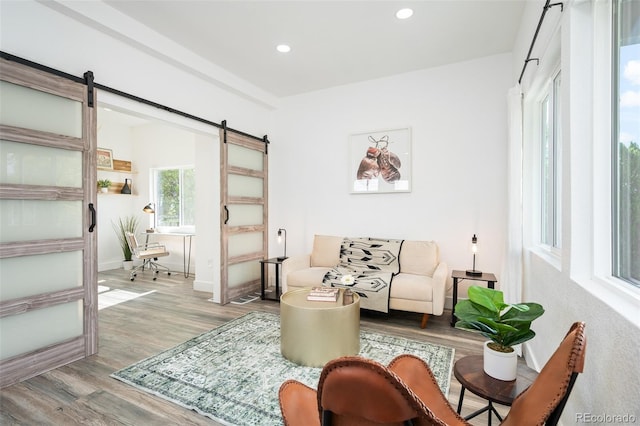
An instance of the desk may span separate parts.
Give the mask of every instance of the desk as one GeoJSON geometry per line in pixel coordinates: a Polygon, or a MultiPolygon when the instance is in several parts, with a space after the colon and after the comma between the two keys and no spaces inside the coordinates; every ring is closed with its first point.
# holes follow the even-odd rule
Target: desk
{"type": "Polygon", "coordinates": [[[519,361],[516,380],[510,381],[504,381],[493,378],[484,373],[483,368],[483,355],[475,355],[461,358],[454,365],[454,375],[462,386],[457,409],[457,413],[460,414],[464,397],[465,388],[483,399],[489,400],[487,406],[465,417],[466,421],[488,410],[488,425],[491,426],[492,412],[501,421],[503,420],[493,405],[494,402],[500,404],[510,406],[515,398],[519,394],[531,385],[537,376],[537,372],[519,361]]]}
{"type": "Polygon", "coordinates": [[[482,273],[482,275],[475,276],[466,274],[466,271],[452,270],[453,286],[453,301],[451,319],[451,324],[452,328],[455,325],[456,319],[454,312],[458,297],[458,282],[465,279],[479,281],[486,281],[488,285],[488,288],[493,289],[495,288],[495,284],[497,280],[494,274],[490,273],[482,273]]]}
{"type": "Polygon", "coordinates": [[[181,237],[183,238],[183,269],[184,277],[188,278],[190,274],[190,265],[192,245],[192,238],[196,235],[192,233],[170,232],[145,232],[144,234],[146,237],[146,243],[148,244],[150,234],[151,235],[181,237]],[[186,244],[187,246],[187,237],[189,241],[188,255],[187,253],[186,244]]]}
{"type": "Polygon", "coordinates": [[[280,293],[279,287],[280,277],[280,268],[285,259],[277,258],[272,258],[264,260],[260,260],[261,266],[261,299],[266,301],[265,291],[267,287],[267,275],[265,272],[265,268],[270,264],[275,264],[275,282],[276,292],[275,299],[267,299],[270,300],[274,300],[279,301],[280,293]]]}

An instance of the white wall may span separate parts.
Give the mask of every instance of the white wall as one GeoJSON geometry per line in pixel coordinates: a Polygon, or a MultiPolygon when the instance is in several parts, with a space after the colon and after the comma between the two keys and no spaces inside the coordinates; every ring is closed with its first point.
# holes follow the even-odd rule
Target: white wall
{"type": "MultiPolygon", "coordinates": [[[[562,219],[562,246],[560,258],[554,258],[538,248],[534,230],[538,229],[535,216],[528,213],[538,207],[535,185],[525,185],[524,247],[525,251],[524,300],[540,302],[547,311],[532,326],[539,336],[526,344],[527,361],[538,369],[547,361],[574,321],[585,321],[588,341],[584,373],[579,376],[563,413],[562,424],[569,425],[578,422],[578,415],[589,413],[595,415],[635,415],[636,422],[640,415],[637,401],[640,394],[640,375],[637,367],[640,356],[640,307],[637,294],[631,290],[618,294],[610,274],[609,225],[597,209],[610,211],[609,202],[598,199],[597,188],[604,184],[608,193],[610,174],[596,178],[595,171],[603,161],[608,166],[610,148],[610,132],[600,130],[610,118],[610,97],[598,100],[598,90],[610,90],[610,78],[598,77],[599,60],[608,71],[610,58],[600,58],[598,43],[610,46],[606,33],[598,33],[598,13],[609,10],[610,2],[565,2],[563,13],[556,6],[545,21],[532,56],[541,58],[541,65],[530,64],[523,80],[525,99],[524,117],[530,116],[535,105],[535,81],[552,65],[555,45],[559,43],[562,72],[562,205],[560,215],[562,219]],[[607,234],[606,240],[599,241],[598,234],[607,234]],[[598,270],[597,265],[606,264],[605,270],[598,270]]],[[[517,79],[542,10],[543,1],[527,3],[514,56],[517,79]]],[[[525,183],[535,180],[536,171],[534,130],[527,119],[524,130],[525,138],[525,183]]]]}
{"type": "Polygon", "coordinates": [[[504,240],[506,209],[506,95],[510,80],[511,55],[506,54],[285,98],[276,114],[276,126],[270,149],[270,222],[272,230],[271,255],[280,255],[282,249],[275,243],[275,232],[280,226],[287,229],[289,255],[310,252],[314,234],[436,240],[440,246],[442,259],[453,269],[471,269],[470,239],[475,232],[479,237],[478,269],[499,273],[504,240]],[[412,128],[413,190],[409,193],[379,194],[350,194],[347,172],[349,134],[362,132],[407,127],[412,128]]]}
{"type": "MultiPolygon", "coordinates": [[[[118,268],[122,267],[123,253],[112,224],[117,221],[119,216],[126,216],[133,213],[138,197],[136,188],[132,195],[108,194],[98,193],[97,206],[98,260],[98,270],[100,271],[118,268]],[[122,212],[132,212],[126,214],[122,212]]],[[[97,131],[98,147],[112,149],[113,159],[131,161],[133,150],[133,141],[130,127],[119,125],[99,126],[97,131]]],[[[134,178],[134,175],[99,170],[97,179],[108,179],[114,182],[123,182],[125,178],[134,178]]],[[[98,118],[100,122],[100,113],[98,118]]]]}

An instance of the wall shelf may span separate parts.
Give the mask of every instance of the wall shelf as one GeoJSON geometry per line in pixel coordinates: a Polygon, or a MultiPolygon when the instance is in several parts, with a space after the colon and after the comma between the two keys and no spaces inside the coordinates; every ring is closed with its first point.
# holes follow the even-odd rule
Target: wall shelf
{"type": "Polygon", "coordinates": [[[120,192],[125,183],[124,181],[115,181],[120,178],[111,179],[112,174],[119,176],[125,175],[132,176],[138,173],[136,171],[132,171],[131,162],[122,160],[114,160],[113,161],[114,169],[106,169],[98,168],[97,173],[98,180],[103,179],[109,179],[112,183],[107,193],[102,193],[98,187],[98,195],[137,195],[133,190],[133,184],[129,183],[132,189],[132,194],[121,194],[120,192]]]}

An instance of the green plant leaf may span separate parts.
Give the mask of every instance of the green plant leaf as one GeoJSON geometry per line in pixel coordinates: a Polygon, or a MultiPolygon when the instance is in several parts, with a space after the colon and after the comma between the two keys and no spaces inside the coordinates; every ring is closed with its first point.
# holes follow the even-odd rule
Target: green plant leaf
{"type": "Polygon", "coordinates": [[[462,321],[457,321],[455,325],[456,328],[462,329],[474,332],[480,333],[486,337],[491,338],[490,336],[495,334],[496,330],[493,329],[487,325],[481,322],[477,321],[472,322],[462,321]]]}
{"type": "Polygon", "coordinates": [[[455,314],[459,320],[455,325],[457,328],[479,333],[496,343],[502,346],[508,347],[522,343],[535,337],[535,333],[530,329],[532,321],[544,313],[543,307],[536,303],[505,304],[502,291],[478,286],[470,286],[468,290],[469,299],[459,301],[455,307],[455,314]]]}
{"type": "Polygon", "coordinates": [[[465,299],[466,300],[460,300],[456,305],[455,310],[455,314],[459,319],[469,321],[474,321],[479,317],[492,318],[496,320],[499,319],[499,313],[488,309],[483,306],[476,304],[469,300],[465,299]]]}
{"type": "Polygon", "coordinates": [[[510,334],[505,336],[503,345],[508,346],[514,346],[534,338],[536,334],[533,330],[527,329],[514,334],[510,334]]]}
{"type": "Polygon", "coordinates": [[[122,218],[121,216],[116,223],[112,221],[112,226],[115,232],[119,242],[125,261],[129,261],[132,260],[132,254],[128,244],[126,236],[126,232],[131,232],[135,234],[138,227],[138,218],[132,215],[122,218]]]}
{"type": "Polygon", "coordinates": [[[507,306],[504,302],[503,293],[501,291],[473,285],[469,287],[467,291],[470,300],[474,303],[480,305],[493,312],[498,313],[507,306]]]}
{"type": "Polygon", "coordinates": [[[512,324],[516,323],[525,322],[531,322],[542,315],[544,312],[544,308],[540,304],[534,303],[522,303],[524,304],[512,305],[511,304],[511,308],[502,315],[502,321],[512,324]],[[526,305],[527,310],[521,310],[514,307],[516,306],[522,307],[526,305]]]}

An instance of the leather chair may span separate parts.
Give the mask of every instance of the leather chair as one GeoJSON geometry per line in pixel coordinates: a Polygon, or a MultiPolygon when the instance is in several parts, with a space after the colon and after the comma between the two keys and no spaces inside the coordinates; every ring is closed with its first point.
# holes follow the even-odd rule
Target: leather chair
{"type": "MultiPolygon", "coordinates": [[[[393,359],[387,368],[375,362],[356,357],[340,358],[326,364],[321,375],[317,392],[301,383],[290,380],[282,384],[279,394],[282,415],[286,426],[319,425],[398,425],[402,424],[425,425],[470,425],[455,412],[442,393],[428,365],[421,359],[412,355],[402,355],[393,359]],[[405,398],[406,403],[402,404],[401,398],[405,398]]],[[[515,398],[510,411],[501,424],[507,426],[556,425],[560,417],[578,374],[583,371],[586,348],[585,323],[576,321],[572,326],[558,348],[545,365],[532,385],[515,398]]]]}
{"type": "MultiPolygon", "coordinates": [[[[280,405],[285,426],[296,426],[329,425],[338,426],[347,425],[351,426],[372,425],[390,426],[411,425],[447,425],[443,421],[438,419],[422,402],[416,395],[392,370],[375,361],[357,357],[343,357],[327,362],[321,374],[317,391],[297,381],[289,380],[281,385],[279,393],[280,405]]],[[[454,418],[463,421],[457,414],[453,413],[454,418]]]]}

